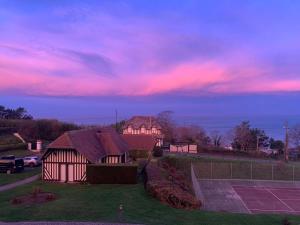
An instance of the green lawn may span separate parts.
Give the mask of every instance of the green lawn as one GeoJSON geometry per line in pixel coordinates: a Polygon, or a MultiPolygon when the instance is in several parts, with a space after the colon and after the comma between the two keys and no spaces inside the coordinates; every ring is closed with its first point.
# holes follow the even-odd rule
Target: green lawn
{"type": "Polygon", "coordinates": [[[25,168],[25,170],[23,172],[19,173],[8,174],[4,173],[0,173],[0,186],[3,185],[15,182],[19,180],[21,180],[32,176],[37,174],[41,173],[41,167],[37,167],[35,168],[25,168]]]}
{"type": "MultiPolygon", "coordinates": [[[[280,224],[284,216],[274,215],[247,215],[220,213],[202,212],[197,210],[189,211],[174,209],[164,205],[146,194],[141,184],[133,185],[78,185],[56,184],[44,183],[39,181],[32,184],[17,188],[12,191],[9,191],[0,193],[0,221],[21,221],[25,220],[40,221],[92,221],[113,222],[117,221],[119,203],[124,205],[124,222],[141,223],[152,225],[197,225],[201,224],[206,225],[271,225],[280,224]],[[59,196],[58,200],[40,205],[26,206],[12,206],[9,201],[14,197],[28,193],[38,186],[44,191],[49,191],[55,193],[59,196]]],[[[300,224],[300,217],[290,216],[292,224],[300,224]]]]}

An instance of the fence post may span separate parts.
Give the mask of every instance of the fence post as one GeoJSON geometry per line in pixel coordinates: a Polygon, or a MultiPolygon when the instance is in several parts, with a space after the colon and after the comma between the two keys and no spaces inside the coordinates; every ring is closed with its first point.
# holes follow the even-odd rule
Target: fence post
{"type": "Polygon", "coordinates": [[[233,173],[232,162],[230,163],[231,173],[231,179],[233,179],[233,173]]]}
{"type": "Polygon", "coordinates": [[[274,165],[272,163],[272,180],[274,180],[274,165]]]}
{"type": "Polygon", "coordinates": [[[210,164],[211,170],[211,179],[213,179],[213,162],[211,160],[211,166],[210,164]]]}
{"type": "Polygon", "coordinates": [[[253,169],[252,160],[250,165],[251,175],[251,181],[253,178],[253,169]]]}
{"type": "Polygon", "coordinates": [[[293,165],[293,181],[295,181],[295,165],[293,165]]]}

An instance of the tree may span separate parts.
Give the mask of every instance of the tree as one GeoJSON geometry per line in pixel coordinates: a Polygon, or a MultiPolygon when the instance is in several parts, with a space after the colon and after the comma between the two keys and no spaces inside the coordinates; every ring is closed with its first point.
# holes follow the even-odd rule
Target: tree
{"type": "Polygon", "coordinates": [[[233,135],[234,136],[232,146],[233,148],[244,151],[258,150],[261,147],[265,147],[269,146],[269,138],[265,133],[265,131],[257,128],[251,128],[249,121],[243,121],[242,123],[234,128],[233,135]]]}
{"type": "Polygon", "coordinates": [[[206,134],[206,133],[203,128],[199,127],[201,126],[191,125],[193,126],[187,126],[177,127],[176,130],[176,135],[175,140],[179,142],[191,142],[201,146],[206,146],[210,143],[210,139],[206,134]]]}
{"type": "Polygon", "coordinates": [[[289,138],[294,146],[297,147],[299,147],[300,145],[300,124],[298,124],[296,125],[291,128],[289,134],[290,132],[289,138]]]}
{"type": "Polygon", "coordinates": [[[122,133],[123,127],[125,125],[126,121],[124,120],[122,120],[120,121],[115,124],[110,125],[119,133],[122,133]]]}
{"type": "Polygon", "coordinates": [[[34,118],[29,114],[27,114],[27,112],[25,108],[21,107],[19,107],[16,109],[5,108],[4,106],[0,106],[0,119],[16,119],[14,120],[20,119],[29,120],[34,118]]]}
{"type": "Polygon", "coordinates": [[[219,132],[220,131],[213,130],[215,131],[212,131],[210,135],[210,139],[212,143],[212,145],[216,147],[220,147],[221,145],[221,144],[223,137],[219,132]]]}
{"type": "Polygon", "coordinates": [[[259,149],[257,148],[264,147],[268,147],[269,145],[269,138],[265,133],[265,131],[257,128],[253,128],[255,129],[251,129],[251,132],[252,138],[250,146],[252,150],[253,148],[257,150],[259,149]]]}
{"type": "Polygon", "coordinates": [[[283,141],[279,140],[276,140],[272,138],[270,138],[270,148],[274,150],[277,150],[281,153],[283,153],[284,148],[284,144],[283,141]]]}
{"type": "Polygon", "coordinates": [[[176,126],[174,121],[173,118],[173,112],[171,111],[163,111],[158,114],[156,118],[158,123],[159,123],[162,128],[162,132],[164,135],[164,139],[166,142],[170,142],[170,143],[174,141],[175,136],[175,132],[174,131],[176,126]]]}
{"type": "Polygon", "coordinates": [[[247,151],[252,138],[249,121],[243,121],[241,124],[235,127],[233,133],[234,137],[232,145],[233,148],[236,149],[244,151],[247,151]]]}

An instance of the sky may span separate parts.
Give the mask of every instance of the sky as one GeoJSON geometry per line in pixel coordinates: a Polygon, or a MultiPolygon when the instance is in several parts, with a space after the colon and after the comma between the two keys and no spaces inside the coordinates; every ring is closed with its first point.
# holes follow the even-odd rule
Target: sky
{"type": "Polygon", "coordinates": [[[111,116],[117,108],[126,116],[133,114],[152,114],[164,110],[172,110],[180,114],[193,115],[247,115],[261,114],[300,115],[300,108],[296,102],[300,96],[300,2],[296,0],[168,0],[113,0],[89,0],[85,1],[73,0],[43,0],[0,0],[0,103],[11,107],[20,105],[26,107],[36,117],[74,118],[75,121],[82,122],[79,118],[111,116]]]}

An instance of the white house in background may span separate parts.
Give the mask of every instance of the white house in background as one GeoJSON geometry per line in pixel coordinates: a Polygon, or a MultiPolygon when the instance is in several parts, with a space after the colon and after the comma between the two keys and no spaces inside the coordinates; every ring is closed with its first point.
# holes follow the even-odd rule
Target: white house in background
{"type": "Polygon", "coordinates": [[[197,144],[185,143],[174,143],[176,144],[171,144],[170,147],[170,152],[173,153],[193,153],[193,154],[197,153],[197,144]]]}
{"type": "Polygon", "coordinates": [[[157,138],[157,146],[162,146],[163,142],[163,139],[162,128],[155,117],[151,116],[135,116],[130,119],[126,121],[124,126],[123,127],[123,134],[140,135],[151,135],[157,138]]]}

